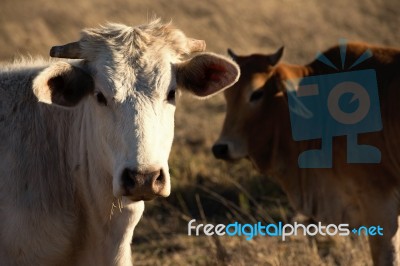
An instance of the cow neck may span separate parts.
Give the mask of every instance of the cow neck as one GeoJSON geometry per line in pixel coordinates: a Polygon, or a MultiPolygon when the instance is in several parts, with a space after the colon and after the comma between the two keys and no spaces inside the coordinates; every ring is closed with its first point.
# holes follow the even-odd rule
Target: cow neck
{"type": "Polygon", "coordinates": [[[27,173],[21,173],[21,177],[20,182],[24,182],[25,186],[25,190],[20,194],[20,200],[26,201],[25,206],[32,205],[38,212],[43,211],[49,213],[56,213],[60,210],[70,210],[74,208],[74,189],[71,172],[68,162],[68,152],[65,145],[69,136],[66,130],[70,116],[65,110],[55,108],[43,103],[39,103],[30,91],[25,97],[25,101],[15,119],[25,122],[17,122],[17,128],[14,138],[16,140],[16,149],[21,155],[19,159],[20,163],[26,165],[27,173]]]}
{"type": "Polygon", "coordinates": [[[140,218],[144,209],[144,201],[132,202],[124,198],[119,201],[115,199],[112,193],[112,176],[104,168],[104,164],[99,158],[99,151],[93,147],[93,131],[94,127],[89,108],[83,104],[74,111],[74,118],[71,125],[69,142],[71,149],[70,154],[71,158],[71,162],[74,162],[74,176],[77,192],[77,197],[81,203],[82,207],[85,211],[81,215],[81,222],[85,232],[85,238],[82,243],[84,252],[81,252],[81,260],[87,262],[87,264],[110,265],[115,263],[114,258],[124,262],[124,265],[131,261],[131,250],[130,245],[132,238],[134,229],[140,218]]]}
{"type": "Polygon", "coordinates": [[[101,152],[98,148],[98,144],[94,142],[95,136],[93,132],[96,127],[94,127],[89,108],[85,104],[81,104],[74,112],[74,118],[70,129],[69,140],[71,149],[70,156],[72,157],[70,160],[73,164],[75,182],[80,195],[80,198],[84,200],[84,204],[91,209],[98,222],[103,221],[104,224],[109,220],[109,216],[114,199],[112,192],[112,176],[105,169],[104,163],[100,160],[105,156],[101,156],[101,152]]]}

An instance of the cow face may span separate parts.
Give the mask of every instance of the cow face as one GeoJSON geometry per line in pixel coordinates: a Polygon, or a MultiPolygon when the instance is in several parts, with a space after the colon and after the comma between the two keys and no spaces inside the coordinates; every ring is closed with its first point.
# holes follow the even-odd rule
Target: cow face
{"type": "Polygon", "coordinates": [[[274,133],[274,123],[281,118],[278,114],[282,104],[282,95],[278,93],[278,88],[272,83],[272,76],[274,71],[274,67],[280,59],[283,53],[283,46],[273,54],[267,55],[255,54],[248,56],[237,56],[230,50],[227,51],[233,59],[240,65],[241,75],[238,82],[224,92],[225,99],[227,104],[227,110],[222,131],[219,138],[214,145],[212,149],[214,156],[219,159],[230,160],[235,160],[250,156],[249,151],[254,152],[258,151],[263,152],[261,146],[265,148],[274,133]]]}
{"type": "Polygon", "coordinates": [[[205,50],[205,42],[187,38],[182,32],[167,25],[163,25],[158,22],[134,28],[113,24],[100,29],[85,30],[80,41],[52,48],[51,55],[55,57],[78,58],[84,59],[75,66],[58,62],[68,70],[51,77],[46,76],[47,86],[38,86],[42,92],[35,92],[40,100],[54,105],[73,106],[78,105],[84,114],[82,127],[86,130],[89,153],[96,165],[111,177],[114,197],[126,196],[133,200],[148,200],[158,196],[168,196],[170,192],[170,179],[168,165],[168,159],[173,138],[174,116],[176,101],[181,91],[185,90],[199,97],[207,97],[231,85],[239,78],[239,68],[231,60],[209,53],[200,54],[183,62],[181,57],[188,54],[205,50]]]}

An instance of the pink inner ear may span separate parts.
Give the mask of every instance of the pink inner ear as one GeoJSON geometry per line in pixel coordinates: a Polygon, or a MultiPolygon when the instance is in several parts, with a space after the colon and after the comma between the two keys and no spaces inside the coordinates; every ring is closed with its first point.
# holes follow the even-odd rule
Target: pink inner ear
{"type": "Polygon", "coordinates": [[[211,74],[210,78],[212,81],[219,82],[220,80],[220,76],[218,74],[214,73],[212,74],[211,74]]]}
{"type": "Polygon", "coordinates": [[[210,64],[208,67],[206,78],[211,80],[215,82],[219,82],[221,79],[221,73],[222,75],[225,71],[226,73],[226,68],[222,65],[214,64],[210,64]]]}

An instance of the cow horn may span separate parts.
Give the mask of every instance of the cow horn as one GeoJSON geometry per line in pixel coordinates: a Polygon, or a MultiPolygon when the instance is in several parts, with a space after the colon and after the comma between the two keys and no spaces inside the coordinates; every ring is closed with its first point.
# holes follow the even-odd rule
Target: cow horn
{"type": "Polygon", "coordinates": [[[228,47],[227,52],[231,58],[235,61],[239,58],[238,57],[234,52],[232,49],[229,48],[228,47]]]}
{"type": "Polygon", "coordinates": [[[81,59],[81,49],[79,43],[80,42],[74,42],[59,46],[53,46],[50,51],[50,55],[51,57],[64,58],[77,59],[81,59]]]}
{"type": "Polygon", "coordinates": [[[198,52],[202,52],[205,51],[206,47],[206,44],[204,40],[188,39],[188,46],[190,53],[198,52]]]}

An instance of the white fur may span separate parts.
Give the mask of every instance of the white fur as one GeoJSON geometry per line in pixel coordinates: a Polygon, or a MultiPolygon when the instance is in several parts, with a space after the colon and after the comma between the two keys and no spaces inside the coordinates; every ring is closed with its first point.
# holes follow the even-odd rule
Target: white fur
{"type": "MultiPolygon", "coordinates": [[[[180,31],[157,21],[135,28],[114,24],[98,29],[85,30],[80,41],[83,60],[68,61],[63,63],[36,61],[4,66],[0,70],[0,265],[131,265],[130,243],[134,229],[144,210],[144,201],[133,202],[127,197],[122,197],[121,174],[125,168],[144,170],[149,167],[161,167],[165,173],[166,185],[161,193],[165,196],[170,193],[168,158],[173,138],[174,113],[175,105],[167,100],[167,92],[177,87],[176,70],[181,61],[181,57],[189,52],[185,35],[180,31]],[[75,106],[61,108],[52,102],[52,92],[48,80],[74,67],[85,70],[94,80],[94,92],[86,96],[75,106]],[[103,93],[108,103],[105,107],[97,102],[96,93],[103,93]]],[[[222,77],[220,87],[214,86],[213,93],[235,82],[239,74],[238,67],[230,61],[208,54],[207,61],[216,59],[218,64],[226,65],[228,79],[222,77]]],[[[182,74],[193,70],[181,66],[182,74]]]]}

